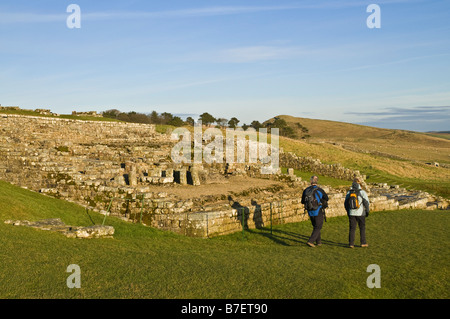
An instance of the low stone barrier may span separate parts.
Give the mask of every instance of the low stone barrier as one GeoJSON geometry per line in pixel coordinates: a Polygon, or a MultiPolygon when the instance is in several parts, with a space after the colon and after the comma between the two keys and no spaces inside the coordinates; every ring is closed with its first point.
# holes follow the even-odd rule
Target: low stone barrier
{"type": "Polygon", "coordinates": [[[25,226],[35,228],[42,230],[46,230],[58,232],[64,235],[69,238],[112,238],[114,231],[114,227],[110,226],[100,225],[96,225],[84,227],[79,227],[69,226],[62,222],[60,218],[55,218],[53,219],[47,219],[35,221],[33,222],[25,220],[6,220],[4,224],[8,224],[16,226],[25,226]]]}

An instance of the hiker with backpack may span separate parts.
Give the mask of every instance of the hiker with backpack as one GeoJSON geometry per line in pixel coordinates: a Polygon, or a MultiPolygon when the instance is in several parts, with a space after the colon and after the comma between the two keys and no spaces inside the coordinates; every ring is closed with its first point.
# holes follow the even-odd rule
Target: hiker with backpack
{"type": "Polygon", "coordinates": [[[355,178],[352,184],[351,189],[347,192],[346,197],[344,202],[344,206],[347,212],[349,219],[349,247],[354,248],[355,235],[356,231],[356,226],[358,225],[360,232],[360,237],[361,247],[368,247],[366,240],[365,224],[365,220],[369,215],[369,199],[367,193],[363,190],[361,188],[359,179],[355,178]]]}
{"type": "Polygon", "coordinates": [[[312,234],[306,244],[311,247],[315,247],[315,244],[319,246],[321,245],[321,231],[323,224],[324,220],[326,220],[325,214],[325,210],[328,206],[328,196],[324,190],[318,186],[318,177],[314,175],[310,180],[311,185],[304,190],[302,196],[301,202],[304,206],[310,218],[313,228],[312,234]]]}

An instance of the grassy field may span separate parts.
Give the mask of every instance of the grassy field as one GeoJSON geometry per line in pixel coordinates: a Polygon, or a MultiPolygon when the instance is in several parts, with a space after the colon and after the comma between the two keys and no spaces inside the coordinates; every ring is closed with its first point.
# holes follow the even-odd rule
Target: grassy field
{"type": "Polygon", "coordinates": [[[309,119],[282,115],[278,117],[283,119],[302,136],[301,130],[297,127],[300,124],[308,129],[307,133],[310,137],[306,140],[313,143],[335,143],[347,149],[363,153],[368,153],[389,158],[394,158],[412,161],[417,161],[422,163],[431,162],[450,163],[450,140],[444,138],[445,134],[429,134],[418,132],[402,130],[386,129],[372,127],[348,123],[325,120],[309,119]]]}
{"type": "MultiPolygon", "coordinates": [[[[287,152],[292,152],[300,156],[316,158],[320,159],[322,163],[330,164],[339,163],[348,168],[358,170],[363,174],[367,176],[367,183],[378,182],[388,182],[392,184],[397,184],[407,188],[423,190],[433,194],[442,196],[446,198],[450,198],[450,169],[441,167],[435,167],[416,162],[361,152],[346,149],[341,146],[328,143],[316,143],[301,141],[280,137],[280,146],[287,152]]],[[[450,155],[447,149],[446,153],[450,155]]]]}
{"type": "Polygon", "coordinates": [[[324,226],[322,235],[324,246],[315,248],[306,247],[305,243],[312,229],[309,222],[282,225],[274,227],[272,235],[268,229],[246,231],[244,238],[241,233],[209,239],[189,238],[108,217],[105,223],[115,227],[114,239],[97,239],[91,240],[69,239],[57,233],[4,224],[5,219],[23,219],[34,220],[59,217],[68,225],[100,225],[104,217],[73,204],[44,196],[0,182],[0,290],[0,298],[246,298],[425,298],[449,298],[449,236],[450,214],[445,211],[425,211],[415,210],[372,213],[367,222],[367,233],[369,248],[356,247],[352,249],[346,248],[348,223],[346,217],[329,218],[324,226]],[[81,269],[81,289],[68,289],[66,267],[71,264],[78,264],[81,269]],[[366,284],[368,276],[367,267],[372,264],[380,265],[381,272],[381,288],[369,289],[366,284]]]}
{"type": "Polygon", "coordinates": [[[446,139],[450,140],[450,132],[430,132],[425,134],[432,136],[446,139]]]}

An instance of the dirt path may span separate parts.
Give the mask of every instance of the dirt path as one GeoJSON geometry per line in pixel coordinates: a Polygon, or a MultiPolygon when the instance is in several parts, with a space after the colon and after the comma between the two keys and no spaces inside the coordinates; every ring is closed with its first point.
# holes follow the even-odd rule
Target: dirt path
{"type": "Polygon", "coordinates": [[[283,183],[271,180],[251,178],[243,176],[232,176],[227,178],[225,182],[205,184],[197,186],[187,185],[183,186],[177,184],[172,187],[156,186],[151,187],[151,192],[165,192],[176,196],[181,199],[196,198],[205,195],[212,195],[229,194],[229,192],[239,192],[256,187],[269,187],[273,185],[279,185],[283,183]]]}

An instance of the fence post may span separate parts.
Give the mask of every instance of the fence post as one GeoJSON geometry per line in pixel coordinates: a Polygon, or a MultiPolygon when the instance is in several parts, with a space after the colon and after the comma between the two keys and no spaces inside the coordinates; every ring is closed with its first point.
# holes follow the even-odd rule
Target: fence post
{"type": "Polygon", "coordinates": [[[273,217],[272,216],[272,206],[273,202],[270,202],[270,232],[272,236],[273,217]]]}
{"type": "Polygon", "coordinates": [[[279,216],[280,222],[280,224],[282,224],[282,220],[283,208],[283,200],[281,200],[281,208],[279,216]]]}
{"type": "Polygon", "coordinates": [[[114,199],[114,197],[113,197],[110,202],[107,210],[105,214],[105,216],[102,223],[102,226],[104,226],[105,221],[108,213],[109,213],[112,203],[112,202],[114,199]]]}
{"type": "Polygon", "coordinates": [[[243,207],[240,209],[242,210],[241,215],[242,227],[242,231],[243,239],[245,238],[245,234],[244,219],[245,208],[243,207]]]}
{"type": "Polygon", "coordinates": [[[142,224],[142,217],[143,213],[144,199],[145,195],[143,192],[142,196],[141,205],[140,220],[140,224],[142,224]]]}

